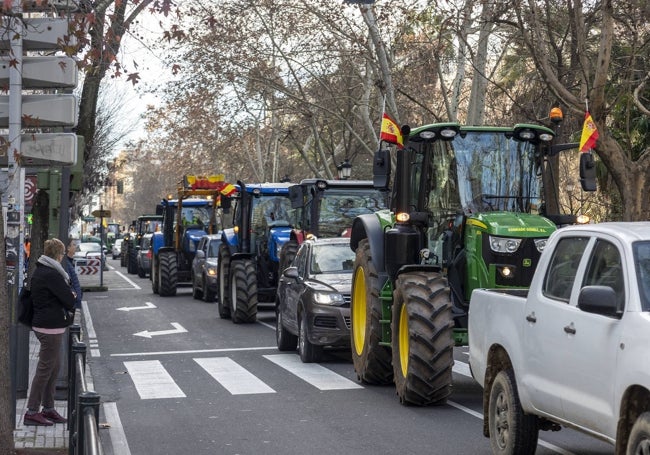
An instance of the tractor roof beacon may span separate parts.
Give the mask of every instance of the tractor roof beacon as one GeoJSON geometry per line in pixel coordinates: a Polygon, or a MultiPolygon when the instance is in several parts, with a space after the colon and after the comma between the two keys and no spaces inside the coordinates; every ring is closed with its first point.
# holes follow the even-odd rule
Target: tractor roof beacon
{"type": "MultiPolygon", "coordinates": [[[[424,405],[444,403],[450,393],[454,345],[467,344],[467,316],[471,291],[476,288],[528,288],[547,237],[561,224],[575,223],[575,216],[545,213],[545,182],[558,180],[548,177],[552,169],[546,158],[577,144],[554,145],[554,130],[539,125],[519,124],[513,127],[461,126],[456,123],[440,123],[415,128],[403,127],[403,136],[409,140],[397,155],[390,209],[356,217],[352,228],[351,247],[356,252],[351,303],[351,349],[355,369],[360,379],[367,383],[395,383],[400,401],[405,404],[424,405]]],[[[391,178],[389,150],[378,150],[374,163],[374,180],[377,187],[386,188],[391,178]]],[[[592,174],[584,173],[581,165],[583,189],[593,186],[592,174]]]]}
{"type": "Polygon", "coordinates": [[[279,254],[282,247],[289,238],[292,218],[288,187],[290,183],[268,183],[248,184],[238,181],[238,194],[233,199],[233,227],[223,230],[218,262],[218,310],[221,318],[231,318],[234,323],[247,323],[256,321],[257,315],[258,303],[273,303],[278,281],[279,254]]]}

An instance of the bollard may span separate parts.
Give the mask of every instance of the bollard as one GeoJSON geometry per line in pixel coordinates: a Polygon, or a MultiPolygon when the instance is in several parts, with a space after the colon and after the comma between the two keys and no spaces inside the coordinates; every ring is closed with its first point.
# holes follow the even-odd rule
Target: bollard
{"type": "Polygon", "coordinates": [[[86,354],[86,347],[85,343],[78,341],[75,335],[71,335],[71,338],[74,337],[75,341],[71,348],[71,353],[69,361],[68,407],[68,424],[70,447],[72,447],[75,435],[79,429],[75,427],[77,415],[77,408],[76,403],[77,391],[81,392],[85,392],[85,382],[84,373],[86,354]]]}

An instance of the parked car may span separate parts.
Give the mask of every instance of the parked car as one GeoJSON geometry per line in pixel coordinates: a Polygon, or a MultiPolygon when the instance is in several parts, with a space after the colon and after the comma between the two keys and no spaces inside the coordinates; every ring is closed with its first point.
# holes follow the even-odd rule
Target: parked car
{"type": "MultiPolygon", "coordinates": [[[[207,302],[214,302],[218,292],[217,272],[218,260],[218,254],[221,243],[221,233],[203,236],[198,244],[196,254],[192,263],[192,294],[194,299],[202,299],[207,302]]],[[[219,309],[220,313],[226,310],[219,304],[219,309]]]]}
{"type": "Polygon", "coordinates": [[[325,346],[350,348],[350,297],[354,254],[349,245],[349,238],[340,237],[305,241],[300,247],[290,267],[284,270],[280,279],[276,296],[276,339],[278,348],[282,351],[295,350],[297,345],[301,360],[306,363],[319,361],[325,346]]]}
{"type": "Polygon", "coordinates": [[[82,266],[88,265],[88,259],[100,259],[103,270],[109,270],[106,261],[106,256],[100,244],[95,242],[82,242],[77,245],[77,249],[73,257],[75,265],[82,266]]]}
{"type": "Polygon", "coordinates": [[[124,239],[120,238],[115,240],[112,247],[112,259],[117,259],[121,254],[121,247],[123,240],[124,239]]]}
{"type": "Polygon", "coordinates": [[[151,267],[152,253],[151,242],[153,234],[144,234],[140,240],[140,244],[136,248],[136,267],[137,273],[140,278],[144,278],[151,273],[151,267]]]}

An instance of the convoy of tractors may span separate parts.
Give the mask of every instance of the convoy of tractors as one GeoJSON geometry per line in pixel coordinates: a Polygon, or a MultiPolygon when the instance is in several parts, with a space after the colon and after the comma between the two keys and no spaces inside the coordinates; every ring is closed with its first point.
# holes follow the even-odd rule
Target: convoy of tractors
{"type": "MultiPolygon", "coordinates": [[[[259,305],[274,305],[279,277],[293,260],[300,245],[308,238],[348,237],[355,255],[350,306],[350,347],[357,378],[367,384],[394,383],[402,404],[427,405],[444,403],[450,394],[454,345],[467,345],[469,297],[476,288],[528,288],[548,236],[560,226],[578,222],[574,217],[553,212],[557,181],[551,157],[578,144],[556,144],[554,130],[539,125],[518,124],[513,127],[462,126],[456,123],[439,123],[412,128],[403,126],[404,148],[392,157],[390,149],[380,148],[373,159],[373,181],[306,179],[298,183],[227,183],[222,176],[184,176],[175,199],[163,199],[153,215],[144,215],[134,221],[129,240],[123,242],[122,263],[130,273],[137,273],[131,264],[143,233],[152,232],[151,279],[153,293],[173,297],[178,287],[191,281],[191,266],[200,238],[208,233],[222,235],[218,258],[216,303],[219,317],[237,323],[256,322],[259,305]]],[[[585,192],[596,188],[593,166],[584,155],[580,167],[580,178],[585,192]]]]}

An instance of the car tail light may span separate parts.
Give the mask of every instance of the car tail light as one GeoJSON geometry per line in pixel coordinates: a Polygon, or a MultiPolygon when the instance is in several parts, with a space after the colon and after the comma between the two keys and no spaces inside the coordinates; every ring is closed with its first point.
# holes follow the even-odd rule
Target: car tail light
{"type": "Polygon", "coordinates": [[[150,248],[148,251],[147,249],[146,257],[149,259],[153,258],[152,257],[152,251],[150,248]]]}

